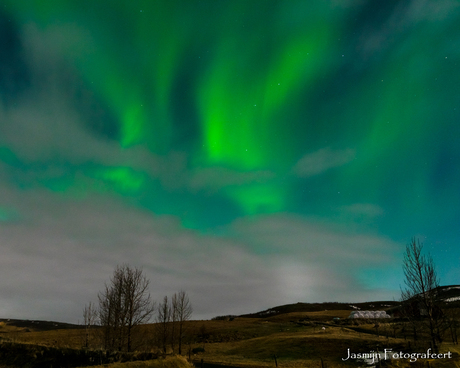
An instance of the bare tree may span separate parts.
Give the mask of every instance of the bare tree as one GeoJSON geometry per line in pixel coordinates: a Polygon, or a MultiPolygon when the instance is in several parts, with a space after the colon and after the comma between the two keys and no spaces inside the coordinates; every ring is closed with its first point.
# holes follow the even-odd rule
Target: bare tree
{"type": "Polygon", "coordinates": [[[459,310],[456,308],[450,308],[444,316],[446,320],[447,327],[450,331],[452,340],[452,343],[458,345],[458,336],[457,331],[459,323],[459,310]]]}
{"type": "Polygon", "coordinates": [[[118,265],[109,284],[105,284],[104,291],[98,294],[99,304],[99,315],[100,323],[103,328],[103,336],[104,348],[107,350],[121,350],[123,343],[123,327],[125,322],[124,320],[122,306],[123,308],[123,270],[118,265]]]}
{"type": "Polygon", "coordinates": [[[412,309],[411,314],[417,314],[421,317],[426,316],[427,318],[431,342],[433,346],[433,351],[438,351],[437,343],[438,339],[436,322],[439,311],[436,298],[436,290],[439,286],[439,282],[432,257],[430,255],[426,256],[422,254],[423,245],[414,238],[406,247],[404,256],[403,267],[406,288],[401,290],[402,301],[412,309]]]}
{"type": "Polygon", "coordinates": [[[162,303],[159,304],[158,310],[158,314],[156,319],[157,325],[157,331],[159,342],[165,354],[167,352],[167,348],[168,340],[170,336],[171,309],[168,298],[169,297],[165,296],[162,303]]]}
{"type": "Polygon", "coordinates": [[[176,340],[178,340],[178,317],[178,297],[176,293],[172,296],[171,301],[171,339],[170,337],[172,351],[174,355],[175,350],[176,340]]]}
{"type": "Polygon", "coordinates": [[[124,307],[125,311],[125,317],[127,332],[127,350],[132,351],[132,338],[133,332],[136,327],[149,321],[150,321],[154,311],[154,305],[148,292],[149,281],[145,277],[140,269],[132,269],[128,267],[125,267],[125,278],[124,285],[125,303],[124,307]]]}
{"type": "Polygon", "coordinates": [[[154,305],[148,292],[149,281],[143,274],[141,269],[135,268],[131,268],[127,265],[123,265],[116,268],[109,284],[106,284],[104,291],[99,293],[99,316],[101,324],[104,329],[104,345],[106,349],[133,351],[134,332],[137,326],[148,322],[152,317],[154,310],[154,305]]]}
{"type": "Polygon", "coordinates": [[[98,313],[97,309],[93,302],[89,302],[89,304],[84,307],[83,313],[83,317],[85,328],[85,341],[84,345],[87,349],[89,346],[89,342],[93,327],[96,324],[98,313]]]}
{"type": "Polygon", "coordinates": [[[179,354],[182,354],[182,346],[184,338],[185,326],[186,321],[190,320],[192,312],[192,307],[188,296],[183,290],[178,293],[175,293],[170,300],[165,296],[162,303],[161,302],[158,308],[158,313],[156,319],[156,334],[159,346],[161,347],[165,354],[169,343],[174,354],[176,347],[178,345],[179,354]]]}
{"type": "Polygon", "coordinates": [[[179,354],[183,353],[182,352],[182,343],[184,335],[185,327],[185,322],[191,319],[191,316],[193,311],[191,303],[188,296],[186,292],[181,290],[178,294],[174,294],[174,299],[176,299],[175,305],[176,312],[176,316],[178,323],[178,334],[179,354]]]}

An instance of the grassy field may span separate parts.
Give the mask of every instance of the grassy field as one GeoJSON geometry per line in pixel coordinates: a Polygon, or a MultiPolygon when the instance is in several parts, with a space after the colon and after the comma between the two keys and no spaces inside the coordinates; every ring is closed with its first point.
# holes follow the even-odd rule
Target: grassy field
{"type": "MultiPolygon", "coordinates": [[[[368,353],[390,348],[394,352],[426,352],[426,345],[420,344],[415,347],[409,336],[402,337],[402,325],[398,325],[389,320],[384,323],[380,323],[378,336],[374,321],[365,322],[352,322],[348,320],[349,310],[327,310],[325,311],[287,313],[265,318],[236,318],[232,320],[191,321],[187,323],[187,332],[194,342],[184,348],[185,351],[196,348],[204,348],[203,352],[190,355],[192,361],[199,362],[202,358],[205,363],[215,363],[238,367],[275,367],[275,356],[278,367],[321,367],[321,360],[330,368],[363,366],[363,363],[353,359],[343,362],[348,355],[348,350],[357,353],[368,353]],[[332,322],[335,317],[341,318],[337,323],[332,322]]],[[[85,329],[34,330],[33,326],[25,327],[15,327],[3,322],[0,326],[0,338],[9,341],[63,348],[82,348],[85,338],[85,329]]],[[[454,359],[432,359],[429,366],[436,368],[448,367],[452,368],[460,367],[458,355],[460,351],[457,345],[444,343],[441,348],[441,352],[453,352],[454,359]]],[[[124,363],[126,367],[185,367],[186,361],[181,357],[170,360],[124,363]]],[[[408,359],[391,361],[392,367],[423,367],[426,362],[422,360],[411,364],[408,359]]],[[[152,336],[155,325],[142,326],[144,336],[152,336]]],[[[124,368],[124,365],[111,364],[104,367],[124,368]]]]}
{"type": "Polygon", "coordinates": [[[195,367],[187,361],[187,359],[181,356],[173,356],[171,357],[161,358],[156,360],[142,361],[121,363],[105,364],[106,365],[93,366],[91,367],[98,368],[190,368],[195,367]]]}

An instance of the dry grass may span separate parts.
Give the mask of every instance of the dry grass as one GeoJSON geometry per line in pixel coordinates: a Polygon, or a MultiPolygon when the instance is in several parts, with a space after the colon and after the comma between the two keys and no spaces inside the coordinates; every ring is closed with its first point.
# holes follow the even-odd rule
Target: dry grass
{"type": "Polygon", "coordinates": [[[62,330],[40,331],[32,331],[28,332],[23,328],[11,328],[10,331],[0,335],[3,336],[11,341],[16,342],[49,346],[54,347],[77,348],[81,348],[83,345],[85,333],[83,329],[70,330],[62,330]]]}
{"type": "Polygon", "coordinates": [[[20,328],[15,326],[8,325],[8,324],[4,322],[0,322],[0,336],[7,334],[18,332],[23,332],[27,329],[24,328],[20,328]]]}
{"type": "MultiPolygon", "coordinates": [[[[328,368],[362,366],[357,361],[342,363],[342,358],[347,358],[347,349],[356,352],[366,353],[377,350],[377,344],[381,348],[391,348],[396,352],[408,347],[408,342],[401,338],[389,338],[374,335],[374,324],[346,325],[336,325],[330,322],[333,317],[347,318],[350,311],[333,311],[290,313],[262,319],[250,318],[237,318],[232,321],[192,321],[188,323],[188,332],[198,338],[204,329],[206,335],[205,340],[195,343],[190,347],[204,347],[205,351],[192,356],[192,360],[199,362],[202,358],[204,362],[252,368],[273,367],[276,354],[278,367],[295,368],[319,367],[322,358],[326,363],[328,368]],[[304,325],[296,323],[300,320],[315,322],[304,325]],[[357,326],[362,332],[354,331],[357,326]],[[327,326],[324,331],[321,326],[327,326]]],[[[81,348],[84,341],[84,330],[56,330],[39,332],[9,329],[8,325],[1,325],[0,335],[21,342],[60,347],[81,348]]],[[[177,359],[185,359],[178,357],[155,361],[105,365],[106,368],[177,367],[190,367],[182,365],[177,359]]],[[[432,368],[460,367],[458,359],[452,360],[445,359],[429,362],[432,368]]],[[[417,364],[403,360],[392,362],[392,367],[406,367],[417,368],[417,364]]],[[[444,344],[442,351],[460,353],[460,348],[455,345],[444,344]]],[[[153,333],[153,325],[143,326],[143,332],[148,335],[153,333]]],[[[391,330],[389,326],[381,325],[381,332],[391,330]]],[[[423,349],[411,349],[418,352],[423,349]]]]}
{"type": "Polygon", "coordinates": [[[141,361],[121,363],[116,363],[97,366],[91,366],[97,368],[190,368],[195,367],[184,358],[185,357],[179,356],[174,356],[172,357],[167,357],[163,359],[145,361],[141,361]]]}
{"type": "Polygon", "coordinates": [[[223,364],[257,367],[272,367],[274,363],[274,356],[277,356],[278,367],[307,367],[312,366],[317,367],[321,360],[327,361],[329,367],[346,366],[341,359],[347,357],[347,349],[349,348],[353,351],[368,351],[375,350],[377,345],[399,346],[403,343],[398,339],[387,340],[376,336],[369,336],[364,339],[356,332],[342,327],[329,327],[325,330],[306,328],[302,331],[287,331],[256,338],[222,344],[217,343],[205,345],[204,361],[210,361],[223,364]]]}

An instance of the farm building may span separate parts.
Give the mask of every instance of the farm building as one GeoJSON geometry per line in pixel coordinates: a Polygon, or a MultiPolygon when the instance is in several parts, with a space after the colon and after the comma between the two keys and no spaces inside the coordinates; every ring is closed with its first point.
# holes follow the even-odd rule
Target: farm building
{"type": "Polygon", "coordinates": [[[390,316],[384,311],[352,311],[349,316],[348,318],[353,319],[359,318],[372,319],[390,318],[390,316]]]}

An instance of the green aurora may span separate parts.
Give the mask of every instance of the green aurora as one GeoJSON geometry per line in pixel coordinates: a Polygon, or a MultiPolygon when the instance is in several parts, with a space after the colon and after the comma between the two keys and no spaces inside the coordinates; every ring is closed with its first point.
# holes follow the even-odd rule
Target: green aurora
{"type": "MultiPolygon", "coordinates": [[[[320,219],[357,232],[377,233],[403,245],[414,235],[423,237],[442,270],[443,283],[457,283],[460,204],[460,123],[460,5],[429,1],[431,11],[417,8],[416,2],[392,1],[377,4],[373,1],[177,0],[160,1],[28,0],[4,0],[2,10],[20,28],[34,27],[44,34],[68,27],[72,30],[56,48],[72,86],[67,97],[91,135],[117,145],[121,159],[104,162],[89,158],[78,162],[61,158],[27,158],[0,136],[0,161],[8,166],[9,181],[24,190],[41,187],[65,198],[81,198],[97,193],[117,196],[156,215],[177,215],[183,228],[209,234],[233,237],[222,228],[236,220],[281,214],[320,219]],[[139,161],[130,153],[143,151],[152,161],[139,161]],[[62,174],[49,175],[46,168],[58,166],[62,174]]],[[[22,216],[13,208],[4,208],[0,201],[0,222],[22,216]]],[[[254,245],[252,251],[263,254],[269,250],[254,245]]]]}

